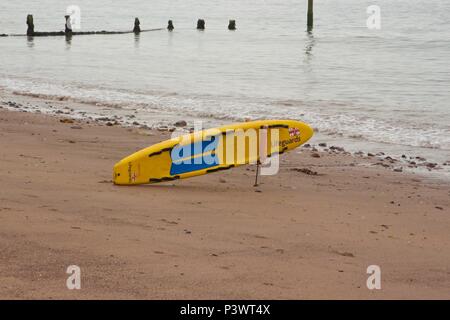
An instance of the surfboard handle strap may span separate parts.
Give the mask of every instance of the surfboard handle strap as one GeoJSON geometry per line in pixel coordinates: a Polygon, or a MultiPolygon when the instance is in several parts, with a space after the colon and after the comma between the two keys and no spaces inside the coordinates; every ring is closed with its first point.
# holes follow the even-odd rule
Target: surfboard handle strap
{"type": "Polygon", "coordinates": [[[148,158],[149,157],[150,157],[158,155],[164,152],[170,151],[174,148],[171,147],[170,148],[166,148],[156,152],[149,154],[148,158]]]}
{"type": "Polygon", "coordinates": [[[271,125],[264,125],[259,128],[264,129],[270,128],[268,129],[279,128],[284,128],[288,129],[289,127],[289,125],[279,124],[275,124],[271,125]]]}
{"type": "Polygon", "coordinates": [[[167,181],[171,181],[175,180],[180,179],[180,176],[176,175],[178,176],[170,177],[164,177],[159,179],[157,178],[150,178],[149,181],[151,183],[162,182],[167,181]]]}
{"type": "Polygon", "coordinates": [[[232,165],[225,167],[221,167],[213,169],[211,169],[207,170],[207,173],[210,173],[223,170],[227,170],[234,167],[234,165],[232,165]]]}
{"type": "MultiPolygon", "coordinates": [[[[150,178],[149,181],[151,183],[163,182],[167,181],[171,181],[180,179],[180,176],[178,175],[171,177],[154,178],[150,178]]],[[[234,165],[232,165],[225,167],[221,167],[213,169],[207,170],[208,173],[210,173],[218,171],[226,170],[230,169],[234,167],[234,165]]]]}

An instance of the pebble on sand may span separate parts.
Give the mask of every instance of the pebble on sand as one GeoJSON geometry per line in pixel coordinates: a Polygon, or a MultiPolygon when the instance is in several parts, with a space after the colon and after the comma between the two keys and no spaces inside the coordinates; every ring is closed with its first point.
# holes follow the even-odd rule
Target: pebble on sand
{"type": "Polygon", "coordinates": [[[311,170],[307,168],[292,168],[291,171],[295,171],[303,173],[309,175],[317,175],[319,174],[315,171],[311,170]]]}
{"type": "Polygon", "coordinates": [[[183,127],[187,126],[187,122],[183,120],[180,120],[174,123],[175,128],[176,127],[183,127]]]}
{"type": "Polygon", "coordinates": [[[63,123],[73,123],[75,122],[71,119],[60,119],[60,122],[63,123]]]}

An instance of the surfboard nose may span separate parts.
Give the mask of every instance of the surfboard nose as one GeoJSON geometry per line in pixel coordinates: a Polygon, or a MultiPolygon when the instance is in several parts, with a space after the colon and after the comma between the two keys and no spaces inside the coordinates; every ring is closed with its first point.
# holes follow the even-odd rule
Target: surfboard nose
{"type": "Polygon", "coordinates": [[[304,135],[304,141],[301,142],[304,143],[310,139],[314,134],[314,130],[310,125],[306,124],[304,124],[305,128],[303,135],[304,135]]]}

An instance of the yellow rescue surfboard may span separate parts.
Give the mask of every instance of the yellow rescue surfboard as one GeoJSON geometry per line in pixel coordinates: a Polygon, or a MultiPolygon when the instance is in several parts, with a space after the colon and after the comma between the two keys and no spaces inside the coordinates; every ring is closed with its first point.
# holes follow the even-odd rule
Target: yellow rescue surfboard
{"type": "Polygon", "coordinates": [[[292,120],[262,120],[228,125],[220,127],[202,130],[167,140],[141,150],[123,159],[114,166],[113,180],[116,185],[132,185],[152,183],[182,179],[228,169],[241,165],[255,163],[266,157],[271,157],[293,149],[303,144],[313,136],[313,129],[305,123],[292,120]]]}

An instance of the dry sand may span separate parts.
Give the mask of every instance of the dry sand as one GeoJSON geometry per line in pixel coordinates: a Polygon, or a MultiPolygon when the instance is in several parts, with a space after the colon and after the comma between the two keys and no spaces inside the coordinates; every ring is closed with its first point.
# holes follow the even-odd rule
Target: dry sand
{"type": "Polygon", "coordinates": [[[149,132],[84,122],[62,123],[58,117],[0,110],[0,299],[104,299],[108,298],[129,299],[326,299],[450,298],[450,187],[448,183],[370,165],[371,159],[324,152],[317,159],[305,148],[283,155],[279,175],[262,177],[263,184],[253,188],[254,166],[249,166],[181,181],[133,187],[118,187],[111,183],[112,167],[116,161],[137,150],[169,137],[169,133],[149,132]],[[70,265],[81,266],[82,290],[67,290],[65,269],[70,265]],[[380,265],[382,274],[382,290],[368,290],[366,268],[370,265],[380,265]],[[305,168],[316,171],[318,176],[301,172],[305,168]]]}

